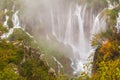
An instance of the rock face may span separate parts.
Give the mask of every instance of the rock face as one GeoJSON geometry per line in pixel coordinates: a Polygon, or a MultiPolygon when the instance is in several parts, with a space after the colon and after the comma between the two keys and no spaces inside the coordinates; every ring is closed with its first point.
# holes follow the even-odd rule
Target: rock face
{"type": "Polygon", "coordinates": [[[52,68],[51,67],[48,71],[48,73],[54,76],[56,76],[55,70],[52,68]]]}

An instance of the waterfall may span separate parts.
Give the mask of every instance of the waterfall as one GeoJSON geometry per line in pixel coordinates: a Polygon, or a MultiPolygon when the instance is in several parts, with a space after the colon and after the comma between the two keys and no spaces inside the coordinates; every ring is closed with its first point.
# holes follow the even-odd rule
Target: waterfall
{"type": "MultiPolygon", "coordinates": [[[[32,1],[31,2],[26,0],[27,10],[24,16],[26,16],[26,20],[24,21],[23,25],[27,23],[31,27],[33,32],[34,32],[34,36],[36,33],[38,38],[41,35],[46,37],[44,38],[49,41],[52,40],[52,41],[56,41],[58,44],[63,45],[66,47],[69,47],[71,52],[69,56],[69,57],[71,61],[71,67],[73,68],[74,72],[72,73],[77,74],[78,74],[82,72],[89,72],[88,70],[84,68],[85,65],[90,64],[91,59],[90,61],[88,58],[93,54],[95,49],[91,47],[91,42],[93,35],[100,32],[100,31],[104,31],[106,28],[106,18],[100,16],[100,14],[103,12],[98,12],[98,14],[93,11],[90,8],[89,9],[87,4],[77,4],[75,1],[71,0],[64,1],[60,0],[53,0],[53,2],[48,0],[49,1],[45,0],[45,3],[44,0],[38,1],[40,0],[32,1]],[[37,30],[36,32],[36,29],[42,26],[37,25],[39,22],[38,23],[35,21],[40,21],[40,23],[41,25],[45,27],[42,27],[42,31],[37,30]],[[33,3],[32,7],[27,3],[33,3]],[[46,2],[49,3],[46,7],[46,2]],[[35,26],[34,28],[32,27],[35,26]],[[41,33],[42,32],[42,35],[41,33]],[[39,36],[38,35],[39,33],[39,36]]],[[[92,57],[93,59],[93,56],[92,57]]]]}
{"type": "MultiPolygon", "coordinates": [[[[5,22],[4,20],[3,26],[8,27],[8,24],[7,24],[9,17],[7,14],[5,17],[5,22]]],[[[5,9],[4,11],[5,15],[8,11],[9,10],[5,9]]]]}
{"type": "Polygon", "coordinates": [[[20,23],[18,15],[19,11],[16,11],[13,15],[12,20],[13,24],[13,28],[21,28],[20,25],[20,23]]]}
{"type": "Polygon", "coordinates": [[[55,18],[53,11],[51,11],[51,21],[52,27],[51,25],[52,30],[52,34],[56,39],[56,40],[62,44],[64,44],[66,46],[70,46],[72,49],[73,53],[73,57],[70,58],[72,62],[71,64],[71,68],[72,67],[74,71],[74,72],[72,73],[77,74],[81,72],[85,72],[83,71],[88,72],[86,71],[88,70],[84,69],[85,65],[90,63],[90,61],[88,59],[89,56],[94,53],[94,47],[93,49],[90,45],[90,40],[91,40],[93,35],[100,32],[101,31],[107,30],[106,29],[106,21],[105,23],[106,18],[100,18],[100,12],[96,17],[92,17],[94,18],[89,20],[93,20],[91,24],[93,25],[86,25],[91,28],[89,31],[84,31],[86,30],[85,26],[86,22],[85,18],[87,12],[86,8],[87,8],[86,4],[85,6],[82,6],[76,5],[74,12],[72,10],[71,5],[69,8],[66,21],[66,26],[62,25],[64,24],[59,24],[62,23],[62,19],[61,19],[57,17],[57,21],[59,22],[56,26],[55,28],[55,18]],[[89,36],[89,37],[88,39],[86,35],[85,34],[86,32],[89,36]],[[65,34],[60,35],[61,32],[65,34]],[[64,32],[62,29],[59,28],[64,28],[64,32]],[[77,31],[75,33],[74,29],[75,30],[77,31]],[[75,29],[76,27],[78,29],[75,29]],[[56,31],[57,30],[59,31],[56,31]],[[76,36],[78,37],[75,37],[76,36]]]}
{"type": "Polygon", "coordinates": [[[118,33],[120,32],[120,11],[118,14],[116,26],[117,30],[117,34],[118,33]]]}
{"type": "Polygon", "coordinates": [[[102,10],[95,18],[93,24],[93,28],[91,29],[92,31],[91,32],[92,36],[91,34],[91,41],[94,33],[95,34],[96,34],[102,31],[105,31],[106,29],[106,23],[105,19],[106,21],[106,16],[102,16],[104,17],[100,18],[101,13],[105,11],[106,9],[106,8],[102,10]],[[98,28],[98,26],[99,26],[99,27],[98,28]]]}
{"type": "MultiPolygon", "coordinates": [[[[19,11],[17,9],[17,12],[16,10],[12,16],[12,19],[13,27],[9,29],[9,31],[8,32],[3,34],[1,37],[1,39],[7,38],[13,33],[14,29],[19,28],[23,30],[24,32],[24,30],[20,25],[20,23],[18,15],[19,11]]],[[[6,27],[8,27],[7,23],[9,18],[10,17],[6,15],[6,19],[3,25],[6,27]]],[[[31,36],[27,31],[26,33],[29,37],[33,38],[33,36],[31,36]]],[[[15,6],[13,6],[13,10],[11,11],[14,11],[15,6]]],[[[7,13],[7,10],[5,8],[5,13],[7,13]]]]}
{"type": "Polygon", "coordinates": [[[8,27],[7,21],[8,23],[9,16],[6,15],[5,17],[6,19],[4,23],[3,22],[3,26],[8,27]]]}
{"type": "Polygon", "coordinates": [[[3,34],[1,37],[1,39],[8,38],[13,32],[15,28],[20,28],[19,18],[18,17],[18,12],[20,11],[16,11],[13,15],[12,17],[13,27],[9,29],[9,31],[8,32],[3,34]]]}
{"type": "Polygon", "coordinates": [[[53,60],[57,63],[58,67],[58,73],[60,73],[60,71],[63,67],[63,65],[53,56],[52,55],[53,60]]]}

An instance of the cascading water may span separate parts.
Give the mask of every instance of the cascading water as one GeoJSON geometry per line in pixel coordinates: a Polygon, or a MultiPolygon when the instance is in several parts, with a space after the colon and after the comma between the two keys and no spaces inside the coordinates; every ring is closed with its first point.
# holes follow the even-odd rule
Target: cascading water
{"type": "MultiPolygon", "coordinates": [[[[55,19],[53,18],[53,11],[51,15],[52,15],[51,19],[52,21],[52,34],[56,39],[56,40],[62,44],[64,44],[66,46],[70,46],[72,49],[73,53],[73,57],[71,57],[72,64],[71,65],[71,66],[74,70],[74,74],[76,74],[80,72],[84,72],[85,71],[84,66],[85,65],[89,63],[88,58],[92,53],[91,53],[93,49],[91,49],[90,42],[91,39],[90,39],[93,34],[95,34],[101,31],[105,30],[106,26],[105,18],[101,18],[100,20],[100,14],[99,14],[95,17],[93,18],[95,19],[91,19],[89,20],[94,20],[92,24],[93,25],[89,25],[87,26],[92,28],[89,31],[85,32],[85,18],[86,14],[84,13],[88,12],[86,10],[86,6],[78,6],[77,4],[76,9],[73,13],[71,6],[68,12],[68,15],[66,23],[66,28],[64,34],[60,36],[60,32],[64,32],[59,28],[59,26],[63,26],[59,24],[58,23],[58,27],[56,26],[57,30],[60,30],[56,32],[56,29],[54,28],[53,27],[54,27],[54,23],[55,19]],[[89,34],[89,38],[86,37],[85,33],[88,33],[89,34]],[[75,30],[74,32],[75,28],[77,28],[76,33],[75,30]],[[74,21],[78,23],[76,23],[72,22],[74,21]],[[90,35],[89,33],[90,31],[90,35]],[[78,37],[75,37],[76,36],[78,37]]],[[[61,19],[58,20],[61,21],[61,19]]]]}
{"type": "MultiPolygon", "coordinates": [[[[16,11],[15,12],[12,17],[12,19],[13,27],[9,29],[9,31],[8,32],[3,34],[1,37],[1,39],[7,38],[13,33],[14,29],[19,28],[21,28],[24,32],[24,30],[20,25],[20,23],[18,15],[19,11],[17,9],[17,11],[13,10],[15,9],[15,7],[14,5],[12,10],[13,12],[16,11]]],[[[6,27],[8,27],[7,21],[8,23],[9,16],[6,15],[6,19],[3,25],[6,27]]],[[[26,34],[30,36],[32,38],[34,37],[32,36],[31,36],[27,31],[26,34]]],[[[7,13],[7,10],[5,8],[5,13],[7,13]]]]}
{"type": "Polygon", "coordinates": [[[20,26],[19,19],[18,15],[19,11],[16,11],[13,15],[12,20],[14,28],[22,28],[20,26]]]}
{"type": "MultiPolygon", "coordinates": [[[[70,48],[72,52],[71,53],[69,57],[72,62],[71,63],[71,67],[73,68],[74,72],[74,74],[78,74],[81,72],[88,72],[85,68],[84,70],[84,65],[89,64],[90,62],[88,59],[88,58],[94,51],[94,49],[92,48],[90,43],[93,36],[95,34],[103,30],[105,30],[106,26],[106,18],[103,18],[99,15],[102,13],[97,14],[93,12],[91,11],[93,10],[88,10],[88,6],[84,4],[85,5],[81,4],[81,5],[75,3],[74,1],[68,0],[70,2],[65,1],[62,4],[62,0],[53,0],[53,2],[48,0],[43,0],[39,1],[37,0],[36,2],[31,0],[32,1],[28,1],[26,0],[27,9],[24,16],[25,17],[22,24],[24,25],[26,24],[30,24],[28,25],[32,30],[33,32],[37,34],[44,35],[47,40],[55,40],[59,43],[57,44],[61,44],[70,48]],[[39,28],[38,27],[42,28],[39,26],[37,25],[42,24],[43,28],[42,26],[43,31],[35,30],[39,28]],[[30,2],[31,3],[33,4],[31,8],[30,2]],[[56,1],[57,4],[53,3],[56,1]],[[46,3],[50,3],[48,4],[46,6],[46,3]],[[31,27],[33,26],[38,26],[36,27],[31,27]],[[30,16],[30,17],[28,16],[29,14],[30,16]],[[37,16],[37,17],[34,16],[38,15],[37,16]],[[40,31],[42,33],[39,33],[40,31]],[[40,5],[39,3],[40,1],[40,5]],[[36,33],[37,31],[38,33],[36,33]],[[28,3],[30,4],[27,4],[28,3]],[[32,11],[33,10],[35,11],[32,11]]],[[[37,37],[39,37],[38,35],[37,37]]],[[[27,29],[27,26],[26,27],[27,29]]]]}
{"type": "Polygon", "coordinates": [[[114,1],[111,2],[111,0],[106,0],[106,1],[108,4],[108,9],[112,9],[120,5],[114,1]]]}
{"type": "Polygon", "coordinates": [[[5,17],[6,19],[4,23],[2,24],[6,27],[8,27],[7,23],[9,18],[10,17],[6,15],[5,17]]]}
{"type": "Polygon", "coordinates": [[[103,10],[107,10],[105,9],[102,10],[104,11],[100,11],[102,12],[98,14],[95,18],[93,23],[93,27],[91,32],[92,36],[91,34],[91,38],[92,40],[93,34],[96,34],[102,31],[105,31],[106,29],[106,20],[105,22],[106,18],[105,16],[101,18],[100,17],[101,13],[105,11],[103,10]],[[101,24],[102,24],[102,25],[101,26],[101,24]],[[99,26],[99,27],[98,28],[98,26],[99,26]]]}
{"type": "MultiPolygon", "coordinates": [[[[15,28],[21,28],[20,25],[19,21],[18,14],[19,11],[17,11],[13,14],[12,18],[13,26],[13,28],[10,28],[8,32],[8,33],[3,34],[1,37],[3,39],[4,38],[8,38],[13,32],[15,28]]],[[[7,24],[7,23],[6,22],[6,24],[7,24]]]]}
{"type": "Polygon", "coordinates": [[[118,34],[120,31],[120,11],[118,14],[116,27],[117,29],[118,34]]]}
{"type": "Polygon", "coordinates": [[[52,56],[54,60],[58,65],[58,72],[59,74],[62,67],[63,69],[63,65],[53,56],[52,56]]]}
{"type": "MultiPolygon", "coordinates": [[[[5,27],[8,27],[8,24],[7,24],[9,17],[10,16],[6,15],[5,18],[6,19],[3,24],[5,27]]],[[[8,11],[6,8],[4,11],[5,15],[8,11]]]]}

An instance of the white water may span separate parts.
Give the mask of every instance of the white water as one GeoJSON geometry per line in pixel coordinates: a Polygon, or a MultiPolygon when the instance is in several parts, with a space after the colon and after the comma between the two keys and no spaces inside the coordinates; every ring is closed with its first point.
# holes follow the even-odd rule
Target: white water
{"type": "Polygon", "coordinates": [[[12,19],[13,25],[14,27],[12,28],[21,28],[20,25],[20,23],[18,15],[19,11],[16,11],[13,15],[12,19]]]}
{"type": "MultiPolygon", "coordinates": [[[[14,28],[10,28],[8,32],[8,33],[3,34],[1,37],[1,39],[8,38],[13,32],[15,28],[21,28],[20,25],[19,21],[18,14],[19,11],[16,11],[13,15],[12,17],[13,27],[14,28]]],[[[7,22],[6,20],[5,22],[7,22]]],[[[7,26],[7,23],[6,24],[7,26]]]]}
{"type": "MultiPolygon", "coordinates": [[[[7,24],[9,17],[7,14],[5,17],[5,20],[3,24],[4,27],[8,27],[8,24],[7,24]]],[[[4,11],[5,15],[8,11],[6,8],[4,11]]]]}
{"type": "Polygon", "coordinates": [[[95,36],[92,34],[96,34],[102,31],[105,31],[106,29],[106,23],[105,19],[106,21],[106,16],[102,16],[104,17],[100,18],[101,13],[105,11],[103,10],[107,10],[105,9],[103,9],[95,18],[93,23],[93,27],[91,32],[92,36],[91,34],[91,41],[93,36],[95,36]],[[99,27],[98,28],[98,26],[99,26],[99,27]]]}
{"type": "Polygon", "coordinates": [[[108,9],[113,9],[114,7],[111,2],[110,0],[106,0],[108,4],[108,9]]]}
{"type": "MultiPolygon", "coordinates": [[[[50,40],[58,42],[58,44],[63,45],[66,47],[69,47],[72,52],[69,54],[68,54],[71,61],[71,67],[73,68],[74,72],[72,73],[77,74],[78,74],[85,71],[86,72],[90,72],[89,70],[84,68],[84,65],[86,65],[90,63],[90,61],[88,57],[92,55],[93,54],[94,54],[94,50],[91,46],[91,39],[92,39],[94,34],[101,32],[99,31],[104,31],[106,27],[106,18],[101,17],[100,15],[102,11],[97,14],[87,9],[87,4],[85,5],[80,5],[76,4],[73,0],[63,1],[62,3],[62,0],[53,0],[53,2],[48,0],[41,0],[39,5],[39,0],[36,0],[36,2],[31,0],[31,2],[26,0],[27,10],[25,15],[23,15],[27,17],[22,21],[24,21],[23,25],[28,24],[35,34],[37,34],[37,37],[44,35],[46,39],[47,40],[49,41],[50,40]],[[38,23],[42,24],[42,28],[44,28],[45,29],[38,31],[40,30],[35,31],[37,30],[39,26],[41,28],[38,23]],[[27,3],[31,3],[33,4],[32,6],[27,3]],[[42,34],[40,33],[41,31],[42,33],[42,34]],[[47,5],[45,4],[48,3],[47,5]],[[37,28],[36,26],[37,24],[37,28]],[[37,22],[38,21],[40,22],[37,22]]],[[[91,60],[94,57],[92,56],[91,60]]]]}
{"type": "Polygon", "coordinates": [[[9,16],[6,15],[5,17],[6,19],[4,23],[3,22],[3,26],[8,27],[7,21],[8,23],[9,16]]]}
{"type": "MultiPolygon", "coordinates": [[[[114,1],[112,3],[110,0],[106,0],[108,4],[108,9],[112,9],[118,6],[120,5],[114,1]]],[[[120,2],[120,1],[119,0],[119,2],[120,2]]]]}
{"type": "Polygon", "coordinates": [[[52,24],[51,26],[52,30],[52,34],[56,39],[59,43],[64,44],[66,46],[70,46],[73,52],[72,57],[70,57],[71,61],[72,61],[71,66],[72,67],[74,71],[74,72],[72,73],[77,74],[81,72],[91,72],[89,71],[83,67],[91,62],[88,59],[88,57],[94,53],[94,49],[90,46],[90,40],[91,40],[93,35],[100,32],[100,31],[104,31],[106,27],[106,24],[105,19],[107,18],[100,18],[100,12],[97,16],[93,15],[94,16],[96,16],[89,19],[92,23],[89,25],[87,25],[87,28],[91,28],[87,31],[86,30],[86,26],[85,28],[86,22],[86,14],[84,13],[87,13],[86,6],[82,6],[76,5],[76,8],[73,13],[71,6],[69,9],[67,17],[66,26],[63,25],[62,19],[57,16],[57,19],[58,23],[55,28],[55,16],[52,15],[55,15],[54,12],[51,12],[51,20],[52,24]],[[64,30],[62,29],[60,28],[64,28],[64,30]],[[85,35],[86,33],[87,35],[87,36],[85,35]],[[64,34],[61,34],[62,33],[64,34]]]}
{"type": "Polygon", "coordinates": [[[57,63],[58,67],[58,73],[60,73],[60,71],[63,67],[63,65],[53,56],[52,55],[53,60],[57,63]]]}
{"type": "MultiPolygon", "coordinates": [[[[3,39],[7,38],[13,33],[14,29],[19,28],[21,28],[24,32],[24,30],[20,25],[20,23],[18,15],[19,11],[15,11],[15,12],[12,17],[12,19],[13,27],[9,29],[9,31],[8,32],[3,34],[1,37],[1,39],[3,39]]],[[[8,24],[7,23],[9,18],[10,17],[6,15],[6,19],[3,25],[8,28],[8,24]]],[[[31,36],[27,31],[26,34],[32,38],[34,37],[32,36],[31,36]]],[[[14,5],[12,11],[14,11],[15,7],[14,5]]],[[[7,10],[5,8],[5,13],[7,13],[7,10]]]]}
{"type": "Polygon", "coordinates": [[[116,26],[117,30],[117,34],[118,33],[120,32],[120,11],[118,14],[116,26]]]}

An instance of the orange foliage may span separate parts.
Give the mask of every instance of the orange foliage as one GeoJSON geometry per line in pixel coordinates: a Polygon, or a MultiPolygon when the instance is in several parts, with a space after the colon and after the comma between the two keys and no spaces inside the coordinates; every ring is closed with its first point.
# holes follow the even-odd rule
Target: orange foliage
{"type": "Polygon", "coordinates": [[[107,39],[101,47],[99,51],[101,54],[110,54],[111,52],[112,45],[110,41],[107,39]]]}

